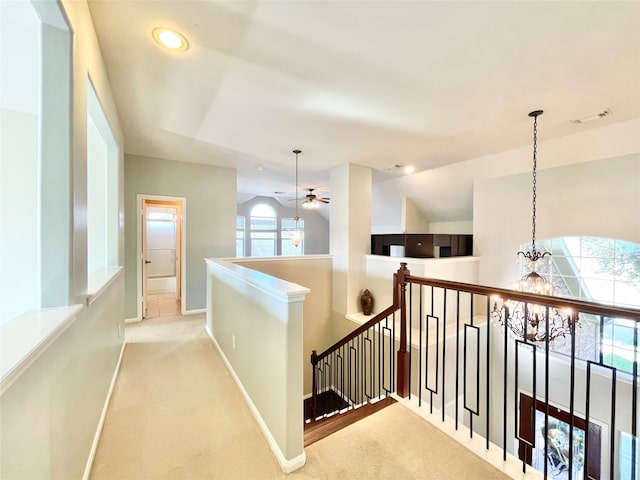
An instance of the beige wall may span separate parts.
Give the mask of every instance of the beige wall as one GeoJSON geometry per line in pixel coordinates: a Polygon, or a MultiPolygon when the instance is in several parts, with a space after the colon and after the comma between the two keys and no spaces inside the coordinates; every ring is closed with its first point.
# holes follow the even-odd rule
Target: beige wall
{"type": "Polygon", "coordinates": [[[311,292],[306,295],[303,311],[303,348],[302,359],[304,382],[304,395],[311,394],[312,372],[310,360],[311,351],[315,349],[319,353],[333,344],[336,339],[333,338],[330,325],[332,281],[332,260],[330,256],[306,257],[286,257],[275,259],[262,260],[258,259],[237,259],[232,262],[308,288],[311,292]]]}
{"type": "Polygon", "coordinates": [[[204,257],[230,257],[235,255],[236,189],[236,173],[234,169],[130,155],[126,155],[125,167],[125,276],[126,304],[125,311],[127,318],[134,318],[137,314],[136,296],[138,279],[137,274],[137,194],[179,197],[187,198],[184,222],[186,229],[186,272],[186,288],[182,299],[187,311],[205,309],[206,279],[204,257]]]}

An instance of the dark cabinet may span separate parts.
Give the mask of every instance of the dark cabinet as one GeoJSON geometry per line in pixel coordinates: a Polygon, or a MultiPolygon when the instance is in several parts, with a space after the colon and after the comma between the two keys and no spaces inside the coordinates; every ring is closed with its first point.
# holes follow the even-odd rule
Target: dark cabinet
{"type": "Polygon", "coordinates": [[[473,254],[473,235],[449,234],[376,234],[371,236],[371,254],[378,255],[390,256],[392,248],[392,246],[400,246],[404,248],[404,257],[423,258],[462,256],[468,256],[473,254]]]}

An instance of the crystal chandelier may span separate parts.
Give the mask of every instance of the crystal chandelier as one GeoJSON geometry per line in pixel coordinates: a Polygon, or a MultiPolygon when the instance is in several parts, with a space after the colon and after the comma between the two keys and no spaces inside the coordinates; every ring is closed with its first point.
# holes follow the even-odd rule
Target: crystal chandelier
{"type": "Polygon", "coordinates": [[[295,202],[296,202],[294,222],[295,224],[293,230],[289,232],[289,237],[292,244],[297,247],[301,244],[302,238],[302,232],[300,226],[300,220],[298,214],[298,156],[301,152],[301,150],[297,149],[292,151],[296,157],[295,180],[295,191],[296,195],[295,202]]]}
{"type": "MultiPolygon", "coordinates": [[[[553,341],[571,334],[575,326],[580,326],[578,318],[572,319],[570,314],[554,308],[509,300],[505,302],[496,298],[493,305],[492,317],[499,322],[501,326],[506,326],[512,334],[521,339],[538,342],[548,340],[553,341]]],[[[530,271],[514,284],[515,290],[541,295],[553,295],[553,284],[537,272],[538,262],[552,254],[545,250],[539,250],[536,246],[536,224],[537,140],[537,117],[542,114],[543,110],[537,110],[528,114],[534,119],[533,132],[532,211],[532,241],[530,247],[525,251],[518,252],[528,264],[530,271]]]]}

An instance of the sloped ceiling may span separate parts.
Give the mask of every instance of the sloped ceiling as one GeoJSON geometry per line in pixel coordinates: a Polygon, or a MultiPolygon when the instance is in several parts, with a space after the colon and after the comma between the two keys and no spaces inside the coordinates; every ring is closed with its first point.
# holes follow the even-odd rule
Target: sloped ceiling
{"type": "MultiPolygon", "coordinates": [[[[347,162],[373,167],[375,183],[400,174],[386,169],[392,164],[413,165],[419,172],[531,144],[530,110],[543,109],[544,138],[549,140],[640,117],[640,2],[578,1],[574,2],[476,1],[256,1],[88,1],[124,128],[126,153],[231,167],[237,170],[239,198],[285,192],[290,197],[294,189],[294,148],[300,148],[300,188],[317,188],[320,195],[329,196],[329,171],[347,162]],[[191,46],[184,54],[167,51],[154,43],[150,31],[159,25],[175,28],[187,37],[191,46]],[[570,120],[608,108],[613,113],[595,122],[575,124],[570,120]]],[[[452,199],[451,211],[470,211],[468,188],[452,199]]],[[[425,212],[433,200],[425,193],[412,199],[425,212]]]]}

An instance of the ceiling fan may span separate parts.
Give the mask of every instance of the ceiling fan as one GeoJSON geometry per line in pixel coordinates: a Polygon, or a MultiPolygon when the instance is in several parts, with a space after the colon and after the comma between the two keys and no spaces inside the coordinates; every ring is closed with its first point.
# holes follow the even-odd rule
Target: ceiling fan
{"type": "Polygon", "coordinates": [[[328,204],[330,201],[330,199],[325,197],[319,197],[313,193],[315,189],[311,188],[307,190],[310,192],[307,194],[303,203],[302,204],[303,208],[310,209],[318,209],[321,203],[328,204]]]}

